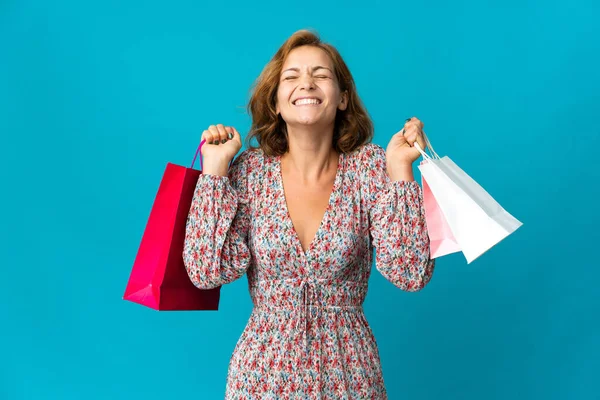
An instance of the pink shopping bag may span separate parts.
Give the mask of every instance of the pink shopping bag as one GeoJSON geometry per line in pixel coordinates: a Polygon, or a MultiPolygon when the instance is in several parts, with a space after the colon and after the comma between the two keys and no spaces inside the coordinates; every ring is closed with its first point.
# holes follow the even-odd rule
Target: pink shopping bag
{"type": "MultiPolygon", "coordinates": [[[[426,179],[422,176],[422,181],[423,197],[426,221],[430,242],[430,257],[435,258],[461,251],[461,249],[453,234],[447,221],[443,213],[431,191],[426,179]]],[[[419,164],[424,165],[428,161],[424,160],[419,164]]]]}
{"type": "Polygon", "coordinates": [[[202,170],[202,161],[200,156],[200,170],[194,170],[193,166],[203,144],[204,139],[198,147],[190,168],[168,163],[164,173],[148,219],[127,285],[123,299],[160,311],[195,310],[218,310],[221,287],[207,290],[202,290],[193,285],[188,275],[183,262],[183,251],[186,223],[197,182],[202,170]]]}

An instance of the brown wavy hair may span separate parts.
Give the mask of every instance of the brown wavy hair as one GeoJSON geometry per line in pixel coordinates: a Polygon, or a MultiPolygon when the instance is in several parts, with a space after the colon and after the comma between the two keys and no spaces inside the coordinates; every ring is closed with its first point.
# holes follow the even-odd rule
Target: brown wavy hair
{"type": "Polygon", "coordinates": [[[343,111],[338,109],[334,127],[333,146],[337,152],[344,153],[352,152],[362,145],[371,141],[373,137],[373,124],[364,106],[357,93],[354,80],[348,67],[335,47],[322,41],[317,33],[310,30],[299,30],[291,35],[278,50],[273,57],[267,64],[252,87],[250,100],[247,107],[248,111],[252,118],[252,123],[249,133],[246,138],[248,147],[252,149],[258,149],[250,144],[251,138],[256,138],[259,146],[267,156],[282,155],[288,150],[287,128],[284,120],[276,111],[276,98],[281,72],[285,59],[292,50],[298,47],[307,45],[314,46],[323,50],[327,53],[332,61],[341,92],[348,91],[348,107],[343,111]]]}

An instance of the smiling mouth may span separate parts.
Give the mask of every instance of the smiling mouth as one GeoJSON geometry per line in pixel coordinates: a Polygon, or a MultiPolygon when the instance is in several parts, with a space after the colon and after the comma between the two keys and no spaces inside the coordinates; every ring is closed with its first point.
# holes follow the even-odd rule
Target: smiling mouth
{"type": "Polygon", "coordinates": [[[319,99],[313,98],[302,98],[304,99],[299,99],[295,100],[292,104],[296,106],[310,106],[319,105],[323,102],[319,99]]]}

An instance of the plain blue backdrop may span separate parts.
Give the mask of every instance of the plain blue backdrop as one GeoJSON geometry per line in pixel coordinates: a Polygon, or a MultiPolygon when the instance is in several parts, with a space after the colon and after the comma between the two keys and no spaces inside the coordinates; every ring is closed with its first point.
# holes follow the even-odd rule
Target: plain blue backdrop
{"type": "Polygon", "coordinates": [[[354,74],[359,93],[375,122],[377,144],[384,146],[410,115],[420,118],[438,154],[450,156],[525,225],[470,265],[460,253],[440,258],[432,282],[420,293],[401,292],[373,269],[365,311],[377,339],[390,399],[600,399],[600,314],[598,236],[600,73],[599,5],[596,0],[546,1],[311,2],[75,1],[44,2],[0,0],[1,265],[0,290],[0,399],[223,399],[229,357],[252,309],[245,277],[223,288],[219,312],[160,313],[121,299],[156,191],[167,161],[189,166],[203,129],[214,122],[234,125],[245,136],[251,123],[245,109],[251,85],[278,47],[297,29],[313,28],[339,49],[354,74]]]}

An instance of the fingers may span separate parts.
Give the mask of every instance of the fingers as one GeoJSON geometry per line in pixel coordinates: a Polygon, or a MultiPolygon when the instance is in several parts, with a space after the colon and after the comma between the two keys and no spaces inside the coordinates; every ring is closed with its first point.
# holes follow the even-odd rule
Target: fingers
{"type": "Polygon", "coordinates": [[[402,135],[408,144],[412,147],[414,146],[414,143],[417,139],[420,133],[420,129],[415,125],[409,125],[403,129],[403,135],[402,135]]]}
{"type": "Polygon", "coordinates": [[[405,134],[406,141],[411,147],[415,147],[415,143],[418,143],[421,149],[425,149],[426,145],[426,143],[424,137],[424,132],[415,128],[411,128],[410,133],[405,134]]]}
{"type": "Polygon", "coordinates": [[[220,123],[216,125],[212,125],[206,130],[202,132],[201,139],[206,140],[206,144],[212,144],[216,145],[225,143],[229,140],[233,138],[237,134],[239,137],[239,133],[232,127],[226,127],[220,123]]]}
{"type": "Polygon", "coordinates": [[[220,143],[223,144],[227,142],[228,139],[229,141],[229,133],[227,129],[221,124],[220,123],[217,127],[219,134],[220,143]]]}
{"type": "Polygon", "coordinates": [[[415,117],[411,117],[406,120],[405,126],[406,128],[409,124],[410,125],[414,124],[418,126],[422,129],[424,128],[424,123],[417,118],[415,117]]]}
{"type": "MultiPolygon", "coordinates": [[[[416,141],[419,145],[422,151],[423,149],[423,152],[426,148],[425,134],[422,130],[417,136],[416,141]]],[[[414,147],[414,142],[413,145],[414,147]]]]}
{"type": "Polygon", "coordinates": [[[227,142],[227,133],[224,126],[221,124],[217,124],[219,125],[211,125],[208,130],[211,134],[213,140],[208,143],[210,144],[214,144],[216,145],[227,142]]]}
{"type": "Polygon", "coordinates": [[[408,119],[404,126],[403,130],[400,132],[403,132],[403,136],[408,144],[413,148],[416,141],[421,147],[423,149],[425,145],[422,128],[424,127],[424,123],[415,117],[411,117],[413,118],[408,119]]]}

